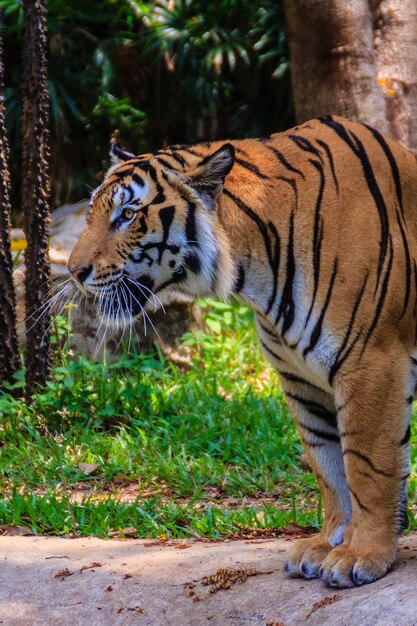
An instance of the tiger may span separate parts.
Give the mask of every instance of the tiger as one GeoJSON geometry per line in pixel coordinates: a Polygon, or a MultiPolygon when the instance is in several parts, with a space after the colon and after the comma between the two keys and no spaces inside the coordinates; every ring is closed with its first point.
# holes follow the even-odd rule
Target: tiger
{"type": "Polygon", "coordinates": [[[85,229],[69,257],[68,271],[82,292],[97,296],[99,313],[111,320],[132,320],[144,310],[152,298],[181,292],[192,299],[213,296],[225,300],[233,296],[253,309],[260,346],[276,371],[320,489],[325,515],[320,533],[294,542],[288,552],[284,571],[291,577],[318,578],[330,587],[349,588],[372,582],[384,576],[395,564],[399,536],[407,525],[407,480],[410,470],[410,417],[417,381],[417,163],[413,153],[369,125],[328,115],[266,137],[170,146],[138,157],[113,145],[112,164],[100,186],[92,193],[85,229]]]}

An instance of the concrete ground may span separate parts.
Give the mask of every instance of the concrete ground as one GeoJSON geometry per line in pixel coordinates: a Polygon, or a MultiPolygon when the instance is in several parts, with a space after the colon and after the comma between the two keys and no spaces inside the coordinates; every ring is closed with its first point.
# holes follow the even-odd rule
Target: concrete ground
{"type": "Polygon", "coordinates": [[[327,589],[321,582],[289,579],[283,575],[283,565],[289,540],[235,541],[217,543],[195,542],[170,542],[164,545],[151,540],[102,540],[91,538],[72,539],[0,536],[0,624],[10,626],[106,626],[135,624],[141,626],[289,626],[293,625],[322,626],[417,626],[417,535],[402,539],[398,562],[394,570],[383,579],[371,585],[351,590],[327,589]],[[202,578],[216,573],[218,568],[253,569],[266,573],[250,577],[226,590],[222,589],[213,594],[201,582],[202,578]]]}

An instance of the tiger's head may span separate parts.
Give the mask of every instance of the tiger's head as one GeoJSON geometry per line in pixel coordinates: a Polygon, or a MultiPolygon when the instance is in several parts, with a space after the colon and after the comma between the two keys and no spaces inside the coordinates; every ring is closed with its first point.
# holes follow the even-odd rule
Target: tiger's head
{"type": "Polygon", "coordinates": [[[212,294],[224,298],[229,295],[233,281],[233,265],[230,254],[230,245],[216,211],[217,201],[222,191],[224,180],[234,165],[234,147],[226,143],[202,159],[193,157],[193,164],[172,150],[136,157],[115,147],[111,148],[113,164],[107,173],[103,182],[92,194],[87,217],[87,225],[69,258],[68,269],[73,279],[83,293],[96,295],[99,313],[117,322],[132,318],[142,312],[147,303],[164,296],[168,290],[177,290],[194,298],[212,294]]]}

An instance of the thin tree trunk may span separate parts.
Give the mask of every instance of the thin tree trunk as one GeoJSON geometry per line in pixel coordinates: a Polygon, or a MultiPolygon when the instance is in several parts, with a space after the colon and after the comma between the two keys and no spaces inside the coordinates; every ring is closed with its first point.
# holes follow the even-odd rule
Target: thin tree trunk
{"type": "Polygon", "coordinates": [[[417,150],[417,0],[372,0],[371,4],[374,20],[374,40],[377,75],[385,100],[387,118],[391,135],[410,149],[417,150]]]}
{"type": "Polygon", "coordinates": [[[3,77],[4,73],[3,62],[3,43],[0,39],[0,388],[5,381],[12,382],[14,374],[18,368],[18,350],[16,330],[15,297],[12,274],[12,260],[10,246],[10,176],[8,168],[8,147],[5,128],[5,113],[3,77]]]}
{"type": "Polygon", "coordinates": [[[336,114],[356,120],[368,122],[383,131],[387,130],[384,99],[377,81],[373,43],[372,16],[367,0],[284,0],[286,14],[291,64],[292,81],[297,121],[302,122],[313,117],[331,114],[336,114]]]}
{"type": "Polygon", "coordinates": [[[40,307],[46,303],[50,270],[47,256],[49,211],[48,140],[48,98],[46,74],[46,10],[42,0],[24,0],[24,11],[25,27],[23,57],[24,70],[23,85],[23,117],[22,212],[24,216],[24,225],[28,246],[25,257],[26,271],[26,313],[27,323],[25,356],[26,372],[26,394],[28,401],[35,387],[44,383],[49,373],[49,320],[47,315],[42,315],[38,320],[40,307]]]}

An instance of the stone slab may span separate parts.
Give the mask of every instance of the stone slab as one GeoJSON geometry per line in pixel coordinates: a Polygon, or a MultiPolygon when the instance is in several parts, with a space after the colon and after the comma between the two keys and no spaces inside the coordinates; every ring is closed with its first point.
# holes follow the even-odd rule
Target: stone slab
{"type": "Polygon", "coordinates": [[[289,579],[282,573],[285,554],[289,544],[287,540],[208,542],[178,542],[173,545],[148,545],[152,540],[103,540],[92,538],[73,539],[29,537],[0,537],[0,624],[10,626],[105,626],[138,624],[144,626],[265,626],[270,625],[417,626],[417,535],[402,538],[397,566],[386,577],[374,584],[351,590],[337,590],[324,587],[321,582],[289,579]],[[214,574],[218,568],[255,569],[272,573],[251,577],[227,590],[210,595],[207,587],[198,582],[205,576],[214,574]],[[316,604],[338,595],[333,602],[308,614],[316,604]],[[56,575],[67,568],[73,575],[61,579],[56,575]],[[194,589],[184,588],[185,583],[195,583],[194,589]],[[194,601],[195,595],[204,596],[200,601],[194,601]]]}

